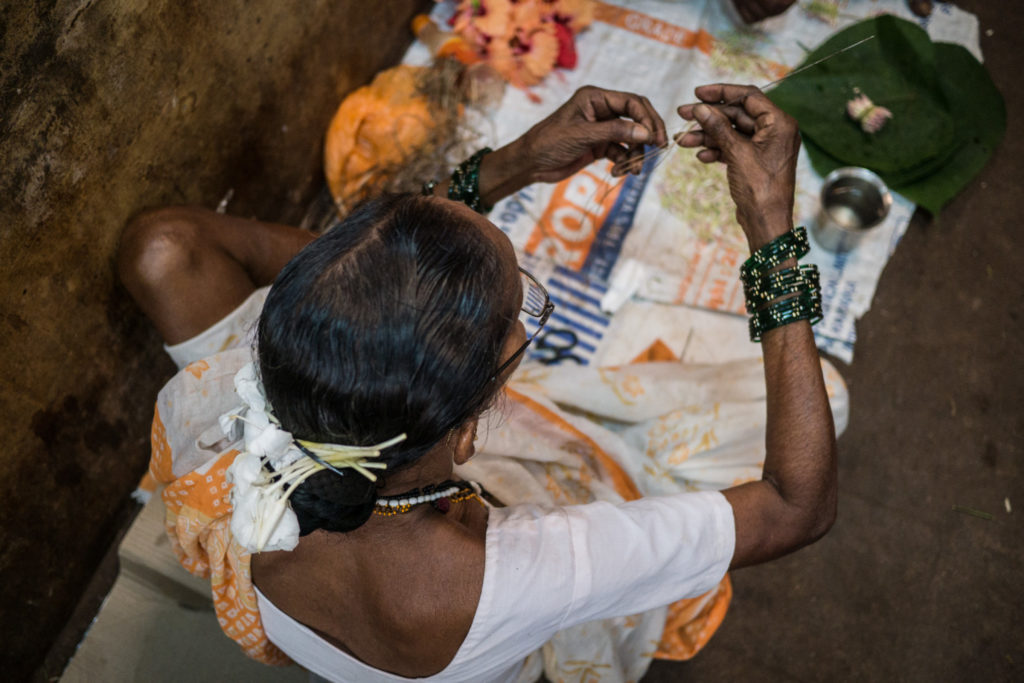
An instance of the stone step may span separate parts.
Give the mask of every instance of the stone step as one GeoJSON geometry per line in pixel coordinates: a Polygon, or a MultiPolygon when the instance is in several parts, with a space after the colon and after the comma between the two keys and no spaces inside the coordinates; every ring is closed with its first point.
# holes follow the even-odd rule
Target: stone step
{"type": "Polygon", "coordinates": [[[270,667],[249,659],[235,643],[221,632],[208,597],[206,609],[198,609],[181,603],[133,575],[121,573],[95,620],[60,678],[61,683],[109,683],[155,681],[230,681],[296,683],[308,681],[308,673],[299,666],[270,667]]]}
{"type": "Polygon", "coordinates": [[[164,528],[164,505],[158,491],[149,500],[131,525],[118,550],[120,570],[117,580],[61,678],[62,683],[192,680],[213,681],[295,682],[308,680],[308,674],[298,666],[280,668],[263,665],[246,657],[238,645],[221,632],[213,607],[208,580],[193,576],[178,563],[164,528]]]}

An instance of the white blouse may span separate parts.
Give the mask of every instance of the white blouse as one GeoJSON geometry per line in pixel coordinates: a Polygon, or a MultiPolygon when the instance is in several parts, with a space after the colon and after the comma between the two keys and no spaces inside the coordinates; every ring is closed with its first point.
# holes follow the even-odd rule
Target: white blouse
{"type": "Polygon", "coordinates": [[[354,681],[374,683],[482,681],[508,683],[518,680],[525,658],[563,628],[598,619],[630,615],[704,593],[715,587],[727,571],[736,544],[732,508],[720,492],[698,492],[646,498],[618,504],[603,502],[563,507],[523,505],[491,509],[486,534],[484,581],[471,629],[453,659],[443,671],[427,678],[410,679],[374,669],[337,648],[277,608],[257,590],[259,609],[267,637],[293,660],[328,681],[354,681]]]}

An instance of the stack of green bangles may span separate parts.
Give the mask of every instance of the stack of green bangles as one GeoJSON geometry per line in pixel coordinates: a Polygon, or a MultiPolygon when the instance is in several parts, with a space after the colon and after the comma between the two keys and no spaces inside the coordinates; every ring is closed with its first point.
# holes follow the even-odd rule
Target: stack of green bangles
{"type": "Polygon", "coordinates": [[[776,270],[781,263],[791,259],[799,259],[808,253],[809,247],[806,230],[802,227],[797,227],[773,240],[756,251],[741,266],[740,273],[746,297],[746,307],[751,316],[749,325],[751,341],[758,342],[766,331],[800,320],[807,320],[813,325],[822,319],[819,273],[816,265],[794,266],[776,270]]]}
{"type": "Polygon", "coordinates": [[[485,206],[480,195],[479,184],[479,174],[481,161],[484,156],[492,151],[490,147],[484,147],[460,164],[452,174],[450,184],[448,188],[448,198],[456,201],[460,201],[479,213],[487,213],[491,207],[485,206]]]}

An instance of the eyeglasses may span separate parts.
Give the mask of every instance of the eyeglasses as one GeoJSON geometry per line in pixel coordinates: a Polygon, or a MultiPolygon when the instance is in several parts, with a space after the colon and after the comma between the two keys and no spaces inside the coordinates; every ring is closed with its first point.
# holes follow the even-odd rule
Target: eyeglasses
{"type": "Polygon", "coordinates": [[[493,381],[500,377],[507,368],[521,356],[543,328],[555,307],[543,285],[531,274],[519,267],[521,281],[523,289],[523,301],[521,312],[538,319],[537,327],[524,344],[501,365],[490,379],[493,381]]]}

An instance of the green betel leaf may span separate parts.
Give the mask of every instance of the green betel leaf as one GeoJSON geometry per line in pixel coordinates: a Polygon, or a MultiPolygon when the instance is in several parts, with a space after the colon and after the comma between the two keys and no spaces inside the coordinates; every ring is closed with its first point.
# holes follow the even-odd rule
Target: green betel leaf
{"type": "Polygon", "coordinates": [[[925,32],[913,23],[890,16],[883,16],[858,23],[834,35],[807,56],[805,65],[824,58],[864,38],[874,35],[873,39],[790,78],[769,93],[770,98],[797,120],[803,134],[830,156],[850,165],[867,167],[881,174],[894,174],[904,182],[932,172],[952,151],[954,125],[936,66],[935,47],[925,32]],[[847,102],[859,92],[867,95],[875,104],[889,108],[894,116],[879,133],[867,134],[846,113],[847,102]]]}
{"type": "Polygon", "coordinates": [[[893,189],[935,214],[969,183],[982,168],[1002,139],[1006,125],[1006,112],[1004,100],[986,70],[967,49],[959,45],[946,43],[936,43],[936,56],[943,89],[950,104],[955,123],[955,151],[941,168],[927,176],[906,184],[891,183],[893,189]]]}
{"type": "Polygon", "coordinates": [[[863,46],[879,43],[880,48],[861,65],[863,69],[885,69],[898,74],[905,84],[914,81],[913,70],[921,70],[916,87],[922,90],[904,96],[915,106],[897,110],[896,102],[883,101],[861,84],[861,90],[894,112],[894,118],[875,137],[861,132],[843,111],[832,111],[836,104],[816,103],[812,92],[833,93],[843,79],[855,79],[862,84],[870,82],[868,75],[860,74],[846,63],[824,75],[819,69],[852,54],[859,59],[861,46],[783,82],[769,96],[799,121],[813,169],[823,176],[840,166],[861,165],[876,171],[890,187],[935,214],[980,171],[1004,135],[1006,123],[1005,103],[984,67],[961,45],[931,42],[926,50],[921,41],[928,36],[913,24],[887,16],[856,24],[829,39],[804,60],[808,64],[875,32],[876,38],[863,46]],[[929,108],[917,106],[930,103],[943,106],[943,115],[952,129],[942,145],[921,143],[918,133],[932,130],[929,108]],[[849,151],[851,128],[863,137],[860,150],[849,151]],[[893,62],[883,64],[874,57],[893,62]],[[794,81],[799,87],[788,89],[794,81]]]}
{"type": "MultiPolygon", "coordinates": [[[[968,184],[982,168],[1000,142],[1005,132],[1006,114],[1004,101],[985,69],[968,50],[956,44],[936,43],[937,65],[942,76],[941,84],[951,108],[955,123],[953,150],[929,175],[909,182],[903,181],[895,174],[880,174],[884,181],[894,190],[935,214],[968,184]]],[[[814,170],[823,176],[835,169],[848,164],[830,155],[812,140],[805,137],[804,142],[814,170]]]]}

